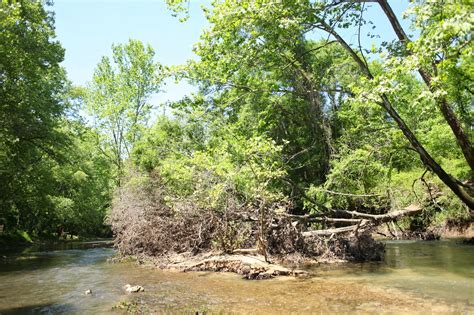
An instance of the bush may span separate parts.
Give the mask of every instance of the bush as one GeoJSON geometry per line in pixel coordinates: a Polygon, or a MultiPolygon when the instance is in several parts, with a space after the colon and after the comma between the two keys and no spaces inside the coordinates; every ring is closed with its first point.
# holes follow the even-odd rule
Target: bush
{"type": "Polygon", "coordinates": [[[258,221],[252,219],[259,215],[255,204],[242,203],[239,199],[237,191],[230,186],[223,190],[224,206],[216,208],[212,207],[202,207],[195,197],[179,198],[168,193],[159,174],[155,172],[148,175],[140,175],[134,174],[123,187],[119,188],[116,194],[108,220],[116,237],[116,245],[121,255],[134,255],[161,256],[173,253],[191,252],[196,253],[201,251],[214,249],[226,252],[230,252],[239,247],[252,247],[256,245],[258,229],[258,221]]]}

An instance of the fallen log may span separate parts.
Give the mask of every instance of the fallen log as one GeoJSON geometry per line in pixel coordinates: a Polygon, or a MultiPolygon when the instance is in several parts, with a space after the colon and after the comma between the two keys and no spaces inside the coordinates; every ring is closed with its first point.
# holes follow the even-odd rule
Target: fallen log
{"type": "Polygon", "coordinates": [[[319,217],[314,217],[316,218],[312,218],[308,219],[308,222],[313,222],[332,223],[345,223],[356,224],[360,223],[363,219],[353,219],[339,218],[319,217]]]}
{"type": "Polygon", "coordinates": [[[403,209],[390,212],[386,214],[375,215],[354,211],[342,210],[338,210],[330,209],[331,213],[338,215],[347,215],[353,218],[366,219],[374,221],[378,223],[383,223],[395,220],[401,217],[414,215],[420,213],[423,209],[418,205],[411,205],[403,209]]]}
{"type": "MultiPolygon", "coordinates": [[[[383,223],[394,221],[402,217],[415,215],[421,213],[423,209],[418,205],[411,205],[403,209],[390,212],[386,214],[375,215],[354,211],[334,209],[326,209],[333,215],[345,216],[345,218],[326,217],[328,213],[319,213],[303,215],[298,215],[283,213],[278,215],[297,221],[294,223],[301,222],[343,223],[347,223],[352,225],[343,227],[330,229],[306,231],[301,234],[305,237],[312,236],[330,236],[334,234],[338,234],[352,232],[358,232],[383,223]]],[[[242,216],[242,219],[249,221],[258,221],[258,219],[251,216],[242,216]]],[[[271,227],[276,227],[279,225],[272,224],[271,227]]]]}
{"type": "Polygon", "coordinates": [[[329,222],[344,222],[343,219],[347,222],[357,223],[358,219],[367,219],[377,221],[382,220],[386,220],[390,221],[405,215],[412,215],[420,213],[423,209],[418,205],[411,205],[403,209],[395,211],[385,214],[376,215],[370,214],[354,211],[335,209],[329,209],[326,211],[334,215],[338,215],[346,217],[350,217],[351,219],[336,218],[330,217],[332,218],[327,217],[327,213],[318,213],[303,215],[286,214],[286,213],[280,214],[286,217],[297,220],[310,221],[323,221],[325,220],[329,222]]]}
{"type": "Polygon", "coordinates": [[[321,222],[326,223],[324,222],[335,223],[348,223],[355,224],[359,223],[362,219],[356,219],[338,218],[334,218],[325,216],[321,216],[321,214],[302,215],[282,214],[286,217],[300,221],[309,222],[321,222]]]}
{"type": "Polygon", "coordinates": [[[244,279],[257,280],[270,279],[279,276],[290,276],[299,277],[308,275],[306,271],[287,268],[278,264],[268,263],[262,255],[233,254],[231,255],[224,254],[222,255],[215,255],[194,261],[186,261],[176,264],[166,266],[171,269],[178,269],[185,272],[194,271],[233,272],[242,275],[244,279]]]}
{"type": "Polygon", "coordinates": [[[377,197],[383,196],[380,194],[355,194],[340,192],[333,191],[331,190],[327,190],[321,189],[320,191],[330,194],[344,196],[358,198],[377,197]]]}
{"type": "Polygon", "coordinates": [[[423,210],[420,206],[416,205],[412,205],[406,208],[381,215],[372,215],[354,211],[334,210],[338,213],[350,214],[354,217],[359,218],[358,223],[350,226],[332,229],[318,230],[307,231],[302,233],[303,237],[316,236],[330,236],[334,234],[346,233],[351,232],[357,232],[362,229],[362,230],[384,223],[393,221],[405,216],[410,216],[418,214],[423,210]]]}
{"type": "Polygon", "coordinates": [[[348,226],[346,227],[336,228],[332,229],[318,230],[307,231],[302,233],[303,237],[318,236],[329,236],[342,233],[345,233],[357,231],[358,229],[363,228],[367,226],[369,221],[365,220],[362,220],[366,222],[364,222],[360,224],[348,226]]]}

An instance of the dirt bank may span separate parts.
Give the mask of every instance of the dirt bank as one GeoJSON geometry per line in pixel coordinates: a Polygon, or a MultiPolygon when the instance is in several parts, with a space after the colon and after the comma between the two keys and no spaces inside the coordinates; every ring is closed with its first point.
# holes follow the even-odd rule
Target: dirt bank
{"type": "Polygon", "coordinates": [[[473,238],[474,236],[474,226],[472,223],[467,227],[463,227],[463,226],[459,227],[453,226],[455,227],[446,227],[440,232],[441,238],[473,238]]]}
{"type": "Polygon", "coordinates": [[[225,254],[213,252],[203,254],[193,255],[190,253],[178,254],[157,260],[156,258],[151,258],[144,260],[152,263],[162,269],[176,270],[185,272],[192,271],[232,272],[241,275],[246,279],[255,280],[270,279],[278,276],[307,277],[307,272],[293,268],[284,266],[275,260],[269,262],[265,261],[265,256],[250,252],[236,252],[232,254],[225,254]]]}
{"type": "Polygon", "coordinates": [[[471,222],[467,224],[446,224],[442,226],[433,226],[421,231],[416,231],[402,230],[394,225],[390,227],[386,226],[381,226],[372,233],[372,237],[377,240],[391,239],[406,240],[434,240],[454,238],[463,238],[470,239],[474,237],[474,226],[471,222]]]}

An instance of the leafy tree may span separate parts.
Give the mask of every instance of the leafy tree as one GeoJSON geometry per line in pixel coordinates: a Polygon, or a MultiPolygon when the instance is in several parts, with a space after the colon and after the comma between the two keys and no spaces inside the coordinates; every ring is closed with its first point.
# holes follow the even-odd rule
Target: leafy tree
{"type": "Polygon", "coordinates": [[[33,236],[49,236],[63,232],[96,235],[102,232],[104,215],[110,200],[110,179],[108,163],[94,150],[96,135],[77,118],[77,93],[68,83],[64,71],[59,65],[64,56],[64,50],[55,39],[53,15],[43,5],[43,1],[1,1],[0,6],[0,215],[0,224],[5,224],[7,233],[22,230],[33,236]]]}
{"type": "MultiPolygon", "coordinates": [[[[376,103],[386,114],[385,119],[392,120],[421,161],[430,170],[461,200],[470,208],[474,208],[474,200],[469,188],[460,180],[449,174],[422,142],[407,118],[402,115],[403,104],[398,96],[399,92],[408,89],[400,79],[404,74],[418,72],[424,85],[418,99],[409,100],[426,109],[435,106],[450,129],[458,145],[456,150],[462,154],[472,173],[473,148],[470,140],[471,110],[465,107],[470,98],[470,84],[469,73],[462,69],[469,69],[472,61],[472,47],[470,37],[472,14],[468,3],[455,1],[421,1],[411,6],[413,25],[420,33],[416,40],[410,40],[387,1],[379,0],[377,4],[393,27],[397,39],[387,38],[380,47],[364,48],[360,41],[364,27],[371,22],[364,18],[369,4],[363,1],[304,1],[259,3],[252,1],[228,1],[213,3],[213,8],[205,10],[212,27],[205,32],[196,48],[205,69],[213,69],[209,72],[220,91],[227,85],[241,86],[261,65],[273,65],[277,71],[282,69],[301,84],[291,88],[292,93],[297,93],[305,104],[316,104],[309,108],[320,108],[317,116],[322,117],[321,98],[314,91],[321,91],[320,80],[322,73],[312,73],[310,58],[319,47],[312,48],[306,43],[308,36],[324,37],[324,45],[337,44],[358,68],[358,79],[343,87],[359,102],[371,106],[376,103]],[[352,46],[342,35],[351,31],[357,35],[358,43],[352,46]],[[371,61],[379,58],[381,66],[376,69],[371,61]]],[[[285,80],[280,77],[272,83],[272,68],[267,67],[250,81],[263,86],[270,84],[270,91],[281,97],[280,87],[286,92],[285,80]]],[[[321,139],[328,139],[328,129],[324,119],[319,118],[316,123],[319,129],[318,134],[327,134],[321,139]]],[[[262,97],[269,89],[267,85],[265,89],[247,89],[255,97],[262,97]]],[[[170,6],[178,12],[183,10],[182,1],[169,1],[170,6]]],[[[318,152],[328,151],[320,144],[318,152]]],[[[204,80],[204,87],[210,81],[204,80]]]]}
{"type": "MultiPolygon", "coordinates": [[[[323,183],[329,170],[329,159],[334,150],[333,143],[338,134],[337,123],[333,120],[342,100],[349,92],[342,89],[345,70],[347,77],[359,75],[357,69],[347,59],[345,52],[337,47],[331,46],[332,42],[326,41],[316,42],[305,38],[303,29],[294,23],[288,22],[294,13],[284,7],[272,4],[273,15],[262,16],[255,4],[245,3],[241,6],[231,2],[226,2],[215,6],[213,13],[208,12],[208,18],[212,22],[210,30],[205,31],[196,47],[195,51],[200,57],[200,61],[189,63],[187,75],[199,85],[202,91],[211,101],[205,102],[202,106],[211,106],[227,113],[231,119],[250,131],[269,134],[279,145],[284,145],[283,154],[287,160],[289,176],[292,182],[304,187],[309,183],[323,183]],[[279,24],[274,22],[275,16],[281,16],[283,21],[279,24]],[[339,75],[333,75],[337,64],[339,75]]],[[[290,7],[297,11],[298,4],[290,7]]]]}
{"type": "MultiPolygon", "coordinates": [[[[470,208],[474,209],[474,200],[471,194],[461,181],[446,172],[427,150],[404,119],[399,114],[394,97],[403,86],[398,79],[400,75],[407,72],[418,71],[427,88],[422,94],[424,98],[436,104],[453,133],[466,160],[472,171],[474,152],[466,130],[468,126],[462,126],[454,111],[453,104],[448,101],[448,90],[443,87],[443,65],[448,64],[453,68],[465,66],[458,61],[463,55],[469,54],[470,48],[465,48],[469,35],[468,26],[464,25],[459,28],[453,29],[454,24],[467,17],[464,12],[469,12],[467,4],[451,2],[434,4],[429,1],[418,4],[412,8],[416,13],[414,25],[420,27],[420,20],[431,21],[420,30],[420,38],[411,43],[386,0],[380,0],[379,4],[393,27],[399,41],[392,44],[386,52],[384,59],[384,71],[377,75],[373,74],[363,55],[359,56],[330,24],[320,15],[313,26],[325,31],[336,38],[339,43],[348,51],[366,75],[365,86],[358,90],[359,95],[382,106],[396,123],[412,147],[418,153],[423,164],[432,171],[470,208]],[[440,24],[445,24],[446,28],[442,33],[442,38],[436,36],[438,32],[433,30],[440,24]],[[444,16],[440,19],[439,10],[446,11],[453,12],[448,16],[444,16]],[[451,50],[457,51],[452,55],[451,50]]],[[[345,9],[353,12],[358,10],[362,22],[363,7],[353,6],[345,9]]]]}
{"type": "Polygon", "coordinates": [[[126,44],[112,45],[113,58],[103,57],[95,71],[93,79],[89,86],[86,98],[87,107],[93,116],[94,123],[102,135],[99,143],[103,146],[102,151],[116,167],[116,173],[117,182],[120,186],[120,178],[123,174],[123,162],[129,156],[134,144],[141,134],[141,130],[148,122],[151,105],[147,103],[152,94],[157,93],[163,78],[163,67],[153,60],[154,52],[150,45],[146,46],[136,40],[131,40],[126,44]]]}
{"type": "Polygon", "coordinates": [[[48,163],[43,163],[43,159],[61,160],[61,156],[54,150],[55,146],[67,144],[67,139],[57,130],[66,106],[61,97],[64,91],[65,75],[59,64],[63,59],[64,51],[58,42],[54,40],[55,36],[52,15],[44,9],[40,1],[1,1],[0,6],[0,166],[0,202],[1,216],[6,218],[8,228],[20,225],[32,227],[35,223],[35,219],[46,214],[49,203],[46,197],[51,175],[48,163]]]}
{"type": "Polygon", "coordinates": [[[60,164],[52,165],[53,180],[51,184],[53,188],[49,196],[53,204],[51,209],[54,214],[50,218],[50,223],[58,233],[63,232],[86,235],[103,235],[107,233],[107,229],[104,225],[105,217],[109,208],[113,186],[111,168],[108,161],[101,153],[96,144],[97,135],[95,131],[85,125],[80,121],[71,120],[63,122],[62,132],[70,138],[71,146],[58,148],[63,154],[65,161],[60,164]]]}
{"type": "MultiPolygon", "coordinates": [[[[467,208],[473,209],[472,172],[472,122],[470,66],[472,61],[471,28],[472,14],[464,2],[446,1],[442,2],[424,1],[413,3],[408,12],[419,35],[413,40],[406,34],[386,0],[375,1],[376,8],[385,14],[394,31],[394,38],[385,33],[382,44],[365,47],[361,39],[366,28],[372,27],[368,38],[376,38],[376,26],[365,17],[370,1],[297,1],[214,1],[211,8],[204,9],[210,25],[194,48],[199,59],[191,61],[176,70],[177,77],[189,79],[200,89],[197,94],[171,105],[174,110],[172,117],[160,116],[151,128],[142,128],[140,138],[114,150],[119,159],[130,158],[126,183],[120,187],[112,209],[111,218],[122,252],[155,254],[170,251],[195,251],[217,247],[229,252],[239,243],[266,248],[264,239],[285,251],[298,249],[295,230],[308,228],[312,223],[325,225],[354,223],[354,219],[338,220],[337,215],[356,215],[342,209],[363,211],[362,218],[419,203],[424,205],[423,222],[430,225],[434,216],[467,215],[467,208]],[[300,218],[297,213],[322,212],[304,216],[304,224],[293,223],[287,232],[278,218],[300,218]],[[288,233],[290,247],[283,239],[263,236],[275,225],[283,234],[288,233]],[[351,32],[357,36],[355,45],[346,39],[351,32]],[[294,214],[278,215],[289,210],[294,214]],[[177,234],[181,242],[173,241],[177,234]]],[[[110,83],[92,91],[114,91],[97,93],[104,100],[92,104],[111,104],[100,119],[116,122],[102,127],[127,126],[125,118],[118,124],[124,98],[120,93],[121,86],[110,83]]],[[[114,78],[110,62],[102,62],[95,78],[114,78]]],[[[169,0],[168,4],[178,14],[187,12],[184,0],[169,0]]],[[[354,231],[357,239],[361,221],[338,231],[354,231]]],[[[334,231],[314,231],[305,235],[323,235],[334,231]]],[[[404,213],[419,213],[419,208],[404,213]]],[[[135,137],[125,137],[123,143],[135,137]]]]}

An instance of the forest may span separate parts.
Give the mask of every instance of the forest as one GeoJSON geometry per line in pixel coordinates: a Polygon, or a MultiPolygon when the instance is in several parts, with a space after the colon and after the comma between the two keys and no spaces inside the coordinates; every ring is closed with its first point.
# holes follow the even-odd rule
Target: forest
{"type": "MultiPolygon", "coordinates": [[[[469,227],[474,218],[474,123],[473,98],[474,54],[472,40],[474,17],[471,0],[427,0],[411,2],[403,17],[396,15],[387,0],[368,1],[308,0],[278,1],[214,1],[203,9],[209,24],[192,50],[197,57],[178,67],[157,63],[153,46],[135,39],[112,45],[111,54],[100,59],[87,86],[73,86],[62,65],[66,52],[56,37],[51,1],[2,0],[0,6],[0,240],[6,242],[73,237],[114,237],[119,254],[158,258],[175,253],[201,253],[215,250],[227,253],[250,248],[267,257],[298,253],[304,256],[364,260],[380,259],[379,244],[372,237],[434,239],[448,229],[469,227]],[[180,100],[160,105],[164,112],[149,103],[153,96],[162,91],[167,80],[187,81],[198,91],[180,100]],[[371,4],[390,26],[391,34],[378,34],[378,25],[365,15],[371,4]]],[[[170,12],[186,24],[188,0],[166,0],[170,12]]]]}

